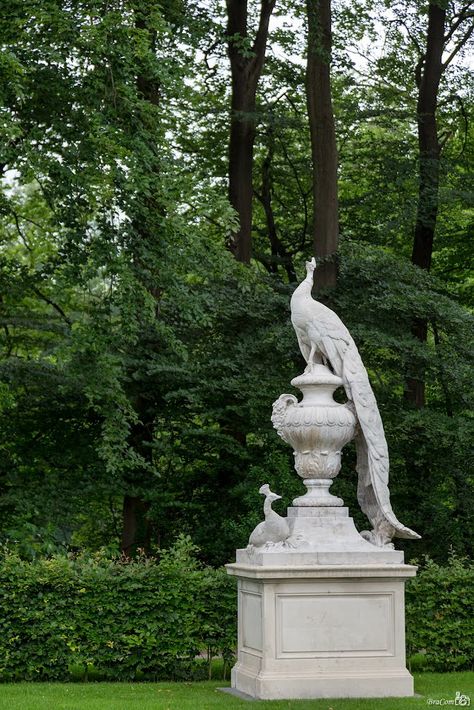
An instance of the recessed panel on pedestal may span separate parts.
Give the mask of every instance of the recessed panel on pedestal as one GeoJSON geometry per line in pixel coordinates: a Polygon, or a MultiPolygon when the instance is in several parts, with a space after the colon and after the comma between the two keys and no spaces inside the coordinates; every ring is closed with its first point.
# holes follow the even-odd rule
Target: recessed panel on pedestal
{"type": "Polygon", "coordinates": [[[241,598],[242,635],[242,644],[245,649],[262,652],[262,599],[261,594],[245,591],[241,591],[241,598]]]}
{"type": "Polygon", "coordinates": [[[311,594],[299,593],[276,595],[277,657],[281,658],[298,656],[302,658],[317,657],[389,656],[394,654],[394,627],[393,598],[392,594],[311,594]]]}

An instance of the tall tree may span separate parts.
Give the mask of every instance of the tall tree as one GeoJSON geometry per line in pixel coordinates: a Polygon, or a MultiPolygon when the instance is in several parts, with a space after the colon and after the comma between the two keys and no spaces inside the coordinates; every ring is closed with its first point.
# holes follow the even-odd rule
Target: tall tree
{"type": "Polygon", "coordinates": [[[247,0],[227,0],[228,21],[227,26],[228,55],[230,60],[232,83],[230,137],[229,146],[229,200],[239,215],[239,228],[231,237],[231,248],[237,260],[248,264],[251,258],[252,200],[253,196],[252,177],[254,144],[256,132],[256,95],[258,83],[264,64],[269,22],[276,0],[261,0],[259,22],[253,43],[249,36],[249,16],[247,0]]]}
{"type": "MultiPolygon", "coordinates": [[[[431,264],[439,203],[440,160],[444,139],[440,136],[437,123],[437,110],[440,81],[444,72],[453,59],[466,43],[474,30],[474,24],[470,23],[466,31],[458,37],[458,29],[462,27],[466,20],[473,17],[472,2],[453,12],[447,29],[447,2],[430,2],[428,9],[428,23],[426,33],[426,49],[419,59],[415,72],[418,90],[417,107],[417,120],[419,155],[419,185],[417,211],[414,233],[412,256],[412,263],[429,272],[431,264]],[[443,63],[443,55],[454,36],[456,39],[447,57],[443,63]]],[[[407,399],[418,408],[423,407],[425,402],[425,386],[423,377],[414,378],[407,379],[407,399]]],[[[412,327],[413,335],[423,343],[427,340],[428,322],[423,318],[415,318],[412,327]]]]}
{"type": "MultiPolygon", "coordinates": [[[[159,315],[160,290],[170,269],[169,241],[177,239],[165,198],[166,146],[164,138],[164,108],[158,103],[161,91],[179,86],[179,49],[169,61],[163,46],[179,19],[179,3],[149,3],[144,12],[131,0],[124,0],[106,8],[100,0],[88,0],[80,5],[49,0],[36,19],[34,3],[16,3],[11,16],[1,21],[1,34],[10,63],[8,89],[1,95],[6,137],[0,161],[14,172],[9,175],[21,194],[33,193],[43,209],[33,226],[39,234],[49,228],[54,236],[37,269],[35,245],[40,236],[29,237],[21,221],[18,226],[26,241],[24,247],[12,251],[11,260],[27,273],[31,291],[42,293],[48,305],[69,324],[66,351],[56,359],[81,373],[78,379],[97,423],[97,453],[102,461],[111,495],[123,497],[123,523],[122,548],[128,552],[149,538],[146,515],[153,471],[154,422],[159,389],[150,386],[148,364],[165,347],[159,315]],[[70,290],[84,297],[83,308],[69,315],[70,290]],[[36,23],[30,29],[28,23],[34,14],[36,23]]],[[[13,225],[23,211],[6,188],[2,195],[2,211],[13,225]]],[[[41,363],[45,356],[41,350],[34,354],[41,363]]],[[[55,348],[49,356],[56,365],[55,348]]],[[[10,357],[9,370],[18,358],[10,357]]]]}
{"type": "MultiPolygon", "coordinates": [[[[165,216],[165,209],[156,192],[149,193],[145,190],[137,200],[133,210],[133,230],[135,234],[132,249],[132,263],[138,280],[142,281],[155,305],[157,316],[160,291],[157,284],[159,276],[147,261],[147,255],[156,251],[158,220],[165,216]]],[[[143,46],[147,49],[149,62],[140,62],[136,79],[136,86],[139,98],[151,113],[159,107],[161,89],[159,75],[150,58],[156,55],[157,29],[150,20],[151,8],[140,9],[133,5],[134,23],[137,31],[142,37],[143,46]]],[[[124,491],[121,550],[127,556],[139,546],[149,550],[151,531],[147,516],[150,504],[134,491],[137,478],[143,477],[143,471],[135,471],[129,480],[125,481],[131,490],[124,491]]],[[[141,392],[137,392],[135,399],[135,409],[139,418],[131,430],[132,445],[140,452],[143,461],[150,466],[154,428],[154,416],[147,397],[141,392]]],[[[143,138],[149,153],[148,169],[150,182],[160,184],[160,161],[154,136],[144,134],[143,138]]]]}
{"type": "Polygon", "coordinates": [[[266,267],[270,273],[277,274],[280,263],[284,268],[289,282],[297,282],[297,276],[294,267],[292,255],[280,237],[278,233],[273,204],[273,171],[272,167],[275,153],[275,132],[271,113],[267,133],[267,151],[261,163],[261,177],[260,186],[254,189],[254,193],[261,204],[265,215],[265,226],[262,230],[267,238],[270,245],[270,255],[268,259],[261,255],[257,257],[266,267]]]}
{"type": "Polygon", "coordinates": [[[335,129],[331,92],[330,63],[332,42],[331,23],[331,0],[307,0],[308,36],[307,67],[307,99],[312,151],[313,175],[313,234],[314,252],[319,262],[316,274],[316,283],[319,288],[336,286],[337,266],[335,259],[338,246],[339,230],[338,223],[337,156],[335,129]]]}

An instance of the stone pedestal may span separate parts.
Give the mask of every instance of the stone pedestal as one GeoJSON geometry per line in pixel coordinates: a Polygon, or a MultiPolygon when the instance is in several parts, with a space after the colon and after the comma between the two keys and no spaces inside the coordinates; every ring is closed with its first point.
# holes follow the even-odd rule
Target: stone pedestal
{"type": "Polygon", "coordinates": [[[289,507],[287,519],[291,535],[287,541],[255,548],[251,546],[237,551],[235,563],[227,565],[228,574],[238,577],[238,604],[239,612],[238,659],[232,673],[232,687],[258,699],[413,696],[413,679],[405,666],[405,634],[404,589],[406,579],[416,574],[416,567],[404,564],[404,553],[388,547],[377,547],[363,539],[356,529],[347,507],[323,507],[289,507]]]}
{"type": "Polygon", "coordinates": [[[404,580],[416,574],[416,567],[397,562],[314,564],[292,564],[293,553],[289,552],[285,564],[270,564],[268,559],[260,560],[260,564],[239,562],[227,565],[228,573],[238,578],[239,629],[237,662],[232,672],[232,687],[255,698],[265,699],[413,696],[413,679],[405,667],[404,580]]]}

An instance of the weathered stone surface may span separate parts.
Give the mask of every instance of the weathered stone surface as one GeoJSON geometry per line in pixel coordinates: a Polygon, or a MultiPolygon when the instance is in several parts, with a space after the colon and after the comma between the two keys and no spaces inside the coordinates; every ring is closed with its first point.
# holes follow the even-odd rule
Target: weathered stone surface
{"type": "Polygon", "coordinates": [[[377,547],[366,541],[356,530],[353,520],[349,515],[347,507],[289,507],[287,516],[289,535],[285,540],[279,543],[269,543],[256,548],[251,546],[236,551],[236,561],[240,563],[264,566],[279,564],[284,565],[308,565],[369,564],[397,564],[403,562],[403,552],[392,549],[377,547]]]}
{"type": "Polygon", "coordinates": [[[417,568],[404,564],[382,565],[276,566],[269,568],[233,564],[227,566],[228,572],[239,578],[239,643],[238,660],[232,672],[232,685],[241,692],[262,699],[412,696],[413,680],[405,667],[404,612],[404,580],[415,574],[417,568]]]}
{"type": "Polygon", "coordinates": [[[261,699],[413,696],[413,679],[405,667],[404,586],[406,579],[416,574],[416,567],[404,564],[403,552],[394,549],[392,537],[420,537],[398,521],[390,505],[388,485],[388,454],[382,422],[366,372],[350,334],[334,313],[311,298],[313,262],[308,262],[306,280],[296,289],[292,298],[292,320],[302,352],[308,364],[304,373],[291,381],[304,394],[301,402],[292,394],[281,395],[273,404],[272,421],[278,433],[294,449],[296,470],[308,491],[294,500],[285,519],[272,510],[271,503],[279,497],[266,484],[259,490],[265,497],[263,521],[254,529],[246,549],[237,550],[236,563],[227,565],[228,573],[238,578],[239,610],[238,660],[232,672],[232,686],[238,692],[261,699]],[[359,533],[342,500],[328,491],[340,470],[342,447],[355,437],[358,460],[358,500],[374,529],[359,533]],[[349,400],[343,404],[334,401],[333,393],[343,385],[349,400]]]}
{"type": "MultiPolygon", "coordinates": [[[[393,536],[415,539],[420,536],[399,522],[392,510],[388,485],[389,475],[389,463],[388,450],[382,421],[369,379],[355,343],[346,327],[335,313],[312,297],[313,275],[316,265],[314,259],[306,263],[306,277],[295,290],[291,299],[291,317],[301,352],[307,363],[305,373],[291,382],[303,391],[303,399],[300,404],[293,395],[283,395],[275,402],[272,420],[282,438],[294,447],[297,471],[307,479],[330,479],[337,475],[340,465],[340,449],[356,434],[358,485],[357,493],[360,506],[371,522],[374,530],[366,532],[365,537],[374,545],[389,545],[393,536]],[[341,406],[332,400],[331,392],[342,383],[349,403],[341,406]],[[345,410],[348,421],[343,425],[341,416],[345,410]],[[339,440],[336,432],[341,428],[339,440]],[[326,467],[321,461],[326,457],[326,467]],[[350,414],[354,422],[349,423],[350,414]]],[[[321,504],[329,505],[329,492],[321,504]]],[[[317,506],[317,495],[315,491],[312,496],[317,506]]],[[[302,504],[298,498],[295,505],[302,504]]]]}

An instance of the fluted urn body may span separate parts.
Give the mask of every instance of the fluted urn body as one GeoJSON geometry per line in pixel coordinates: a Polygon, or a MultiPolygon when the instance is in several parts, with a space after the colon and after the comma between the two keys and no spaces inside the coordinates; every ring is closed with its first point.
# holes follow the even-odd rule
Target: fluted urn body
{"type": "Polygon", "coordinates": [[[343,506],[343,500],[329,493],[329,486],[340,471],[342,447],[354,437],[356,426],[356,417],[350,405],[337,403],[333,396],[336,389],[342,385],[342,379],[336,376],[325,365],[315,365],[310,372],[306,372],[292,380],[291,384],[302,391],[304,397],[300,403],[294,395],[284,394],[273,404],[272,422],[278,433],[285,441],[293,447],[295,459],[295,468],[299,476],[303,478],[308,491],[305,495],[297,498],[293,502],[293,506],[343,506]]]}

